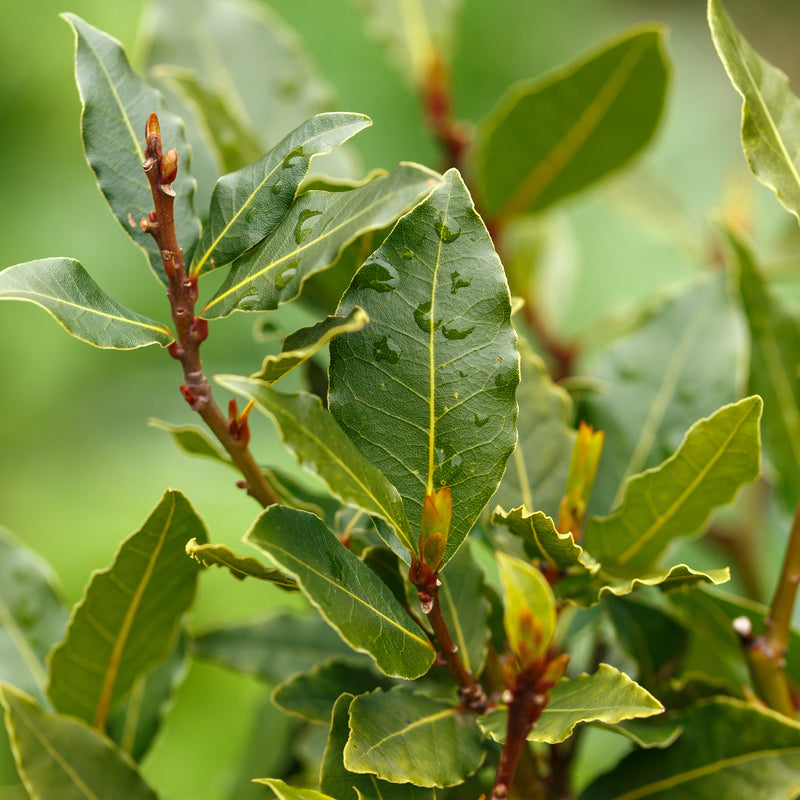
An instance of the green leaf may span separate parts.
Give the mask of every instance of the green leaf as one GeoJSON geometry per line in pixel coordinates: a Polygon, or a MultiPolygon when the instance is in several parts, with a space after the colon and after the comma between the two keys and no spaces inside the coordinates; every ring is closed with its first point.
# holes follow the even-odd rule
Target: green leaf
{"type": "Polygon", "coordinates": [[[56,577],[49,565],[33,552],[14,539],[8,531],[0,526],[0,681],[14,685],[31,695],[41,704],[46,704],[47,671],[45,658],[52,645],[61,639],[66,626],[67,614],[56,587],[56,577]]]}
{"type": "MultiPolygon", "coordinates": [[[[592,676],[584,673],[574,679],[563,679],[553,688],[550,701],[527,738],[531,741],[553,744],[564,741],[571,736],[577,724],[592,721],[615,723],[625,719],[648,717],[661,713],[664,709],[657,699],[623,673],[606,664],[601,664],[592,676]]],[[[485,734],[501,744],[505,741],[507,712],[503,709],[497,709],[478,719],[485,734]]]]}
{"type": "Polygon", "coordinates": [[[675,800],[706,800],[714,797],[729,800],[750,800],[756,796],[774,800],[795,800],[800,783],[800,725],[776,713],[733,699],[717,699],[704,703],[675,718],[685,730],[674,744],[665,750],[635,750],[612,770],[599,778],[580,795],[579,800],[675,800]]]}
{"type": "Polygon", "coordinates": [[[312,721],[329,724],[336,699],[343,693],[358,694],[370,691],[378,687],[389,688],[393,683],[381,675],[368,665],[356,665],[350,662],[338,660],[329,660],[316,666],[309,672],[296,674],[276,687],[271,696],[272,701],[278,706],[288,712],[312,721]]]}
{"type": "Polygon", "coordinates": [[[351,733],[344,750],[344,767],[351,772],[376,774],[379,779],[395,783],[410,783],[424,787],[444,787],[458,785],[478,769],[484,758],[480,732],[475,715],[448,704],[402,687],[386,692],[378,691],[357,697],[351,702],[349,724],[351,733]]]}
{"type": "Polygon", "coordinates": [[[684,727],[663,717],[650,717],[652,718],[627,720],[616,723],[592,723],[593,727],[597,727],[617,733],[633,741],[638,747],[647,749],[654,748],[663,749],[672,745],[683,732],[684,727]]]}
{"type": "Polygon", "coordinates": [[[719,0],[708,0],[708,17],[713,41],[731,82],[743,99],[741,136],[744,152],[751,170],[759,181],[773,190],[783,206],[800,220],[800,175],[798,164],[800,153],[800,101],[792,92],[786,75],[761,57],[738,31],[719,0]]]}
{"type": "Polygon", "coordinates": [[[102,730],[109,714],[130,689],[139,675],[165,656],[173,645],[182,618],[193,602],[199,565],[185,555],[185,544],[192,536],[201,542],[207,540],[203,523],[185,497],[177,491],[167,491],[141,529],[122,542],[111,567],[94,574],[80,603],[74,609],[65,638],[51,654],[48,694],[57,710],[80,717],[102,730]]]}
{"type": "Polygon", "coordinates": [[[353,663],[367,663],[367,657],[353,652],[333,629],[316,614],[299,614],[282,611],[240,623],[224,625],[209,629],[197,636],[193,643],[193,652],[195,656],[214,662],[231,670],[254,676],[268,683],[279,683],[300,672],[307,672],[320,662],[329,658],[348,659],[353,663]]]}
{"type": "Polygon", "coordinates": [[[180,449],[191,455],[206,457],[231,465],[232,461],[220,448],[203,428],[193,425],[175,425],[156,418],[149,418],[146,424],[169,433],[180,449]]]}
{"type": "Polygon", "coordinates": [[[512,456],[508,459],[506,472],[492,501],[507,508],[522,504],[529,509],[537,509],[552,517],[557,516],[561,499],[564,495],[575,438],[575,431],[571,423],[573,412],[571,398],[562,388],[552,382],[542,361],[521,341],[521,381],[516,393],[516,398],[520,411],[517,421],[518,441],[512,456]]]}
{"type": "Polygon", "coordinates": [[[587,527],[585,547],[608,568],[613,564],[615,570],[632,571],[648,569],[674,538],[696,534],[714,508],[729,502],[742,484],[754,480],[759,472],[760,446],[758,425],[762,406],[760,397],[750,397],[724,407],[708,418],[697,422],[691,427],[677,452],[660,466],[632,478],[627,485],[622,506],[609,517],[591,519],[587,527]]]}
{"type": "Polygon", "coordinates": [[[256,782],[268,785],[273,791],[275,795],[280,800],[333,800],[327,796],[314,790],[296,787],[285,783],[284,781],[276,779],[265,778],[263,779],[255,779],[256,782]]]}
{"type": "Polygon", "coordinates": [[[750,252],[731,231],[723,229],[724,238],[737,269],[739,288],[750,332],[750,362],[748,382],[748,392],[762,396],[764,403],[764,413],[762,422],[765,449],[775,469],[787,508],[793,510],[800,494],[800,372],[797,367],[800,354],[800,322],[794,314],[770,295],[750,252]]]}
{"type": "Polygon", "coordinates": [[[244,395],[254,401],[257,408],[276,423],[285,446],[295,457],[300,465],[325,481],[331,491],[345,503],[353,504],[372,514],[377,514],[392,526],[403,547],[396,541],[389,541],[406,558],[403,548],[415,553],[416,547],[397,491],[379,471],[361,455],[329,413],[323,409],[319,398],[310,394],[283,395],[273,390],[261,381],[234,376],[215,376],[215,380],[227,389],[244,395]]]}
{"type": "Polygon", "coordinates": [[[7,727],[12,738],[14,754],[20,774],[32,798],[38,800],[117,800],[123,797],[127,800],[156,800],[156,795],[137,772],[129,758],[98,732],[79,719],[45,712],[26,696],[8,685],[0,685],[0,702],[5,707],[7,727]]]}
{"type": "Polygon", "coordinates": [[[190,173],[191,151],[184,137],[183,122],[167,110],[161,94],[147,84],[131,69],[121,44],[114,38],[100,31],[73,14],[63,14],[64,18],[73,29],[76,41],[76,77],[83,107],[81,126],[86,157],[95,174],[100,188],[122,227],[148,256],[152,268],[162,282],[167,284],[160,251],[152,236],[143,232],[137,223],[149,214],[153,204],[149,182],[142,168],[145,124],[151,113],[157,112],[165,151],[177,147],[179,162],[178,179],[172,184],[176,195],[174,206],[177,237],[186,257],[190,259],[200,234],[200,223],[193,211],[192,202],[196,184],[190,173]]]}
{"type": "Polygon", "coordinates": [[[217,566],[223,569],[227,569],[234,577],[240,580],[250,577],[270,583],[288,591],[297,591],[297,585],[295,581],[278,570],[268,568],[255,558],[239,556],[225,545],[210,543],[198,543],[193,537],[186,545],[186,553],[205,567],[217,566]]]}
{"type": "Polygon", "coordinates": [[[356,306],[363,307],[372,321],[363,331],[338,337],[331,344],[329,407],[364,457],[380,469],[401,493],[412,529],[418,530],[424,496],[447,485],[452,491],[453,521],[447,541],[445,563],[453,555],[497,487],[516,439],[514,391],[519,379],[516,335],[510,323],[510,299],[503,271],[488,234],[457,171],[451,169],[435,192],[398,222],[391,234],[357,273],[337,310],[344,315],[356,306]]]}
{"type": "Polygon", "coordinates": [[[369,322],[369,318],[364,310],[356,307],[346,317],[338,316],[330,316],[315,325],[298,330],[284,340],[280,354],[276,356],[266,356],[260,371],[250,376],[271,385],[298,365],[312,356],[336,336],[345,333],[359,331],[369,322]]]}
{"type": "Polygon", "coordinates": [[[745,346],[740,318],[729,295],[725,274],[720,272],[683,292],[644,316],[636,329],[610,346],[591,375],[602,389],[588,396],[582,408],[583,419],[606,434],[590,508],[605,513],[617,507],[622,499],[627,479],[643,470],[656,466],[676,450],[690,424],[736,399],[741,386],[742,352],[745,346]]]}
{"type": "Polygon", "coordinates": [[[265,240],[234,262],[224,283],[203,310],[202,315],[210,319],[227,316],[234,311],[262,311],[274,309],[298,296],[304,281],[311,275],[333,265],[347,246],[367,231],[386,227],[436,185],[436,174],[418,165],[401,163],[390,175],[376,178],[365,185],[346,192],[308,191],[299,196],[274,230],[265,240]]]}
{"type": "Polygon", "coordinates": [[[49,312],[67,332],[79,339],[100,348],[133,349],[153,344],[168,345],[173,339],[173,335],[165,325],[142,316],[120,305],[102,291],[77,261],[65,258],[50,258],[19,264],[0,271],[0,300],[18,300],[34,303],[49,312]]]}
{"type": "Polygon", "coordinates": [[[634,28],[578,60],[546,76],[512,86],[482,124],[475,157],[477,180],[486,209],[491,216],[508,216],[525,212],[540,211],[562,198],[579,191],[630,161],[652,138],[662,113],[668,77],[663,27],[648,25],[634,28]]]}
{"type": "Polygon", "coordinates": [[[357,795],[364,800],[434,800],[436,791],[411,784],[389,783],[378,779],[375,775],[349,772],[344,765],[344,749],[350,734],[349,721],[349,709],[354,695],[345,693],[340,696],[334,705],[329,736],[320,772],[320,790],[339,800],[357,800],[357,795]]]}
{"type": "Polygon", "coordinates": [[[219,179],[212,194],[208,223],[194,257],[190,271],[195,275],[227,264],[264,239],[286,215],[308,170],[313,156],[329,152],[372,123],[366,116],[347,113],[327,113],[313,117],[282,139],[278,145],[256,162],[219,179]]]}
{"type": "Polygon", "coordinates": [[[433,648],[421,630],[415,626],[389,589],[377,576],[340,542],[319,518],[309,513],[281,506],[272,506],[263,513],[246,536],[246,541],[262,549],[281,567],[296,577],[303,593],[354,650],[368,653],[383,672],[390,676],[413,679],[425,673],[434,660],[433,648]]]}

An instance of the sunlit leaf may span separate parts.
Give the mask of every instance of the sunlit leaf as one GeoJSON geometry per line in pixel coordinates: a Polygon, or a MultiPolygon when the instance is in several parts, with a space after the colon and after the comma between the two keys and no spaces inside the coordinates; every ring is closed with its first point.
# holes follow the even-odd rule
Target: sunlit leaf
{"type": "Polygon", "coordinates": [[[624,736],[634,742],[638,747],[647,749],[654,748],[662,749],[672,745],[683,732],[683,726],[662,716],[642,719],[635,719],[622,721],[615,723],[592,723],[593,727],[609,730],[624,736]]]}
{"type": "Polygon", "coordinates": [[[174,337],[165,325],[140,315],[120,305],[102,291],[77,261],[65,258],[50,258],[24,263],[0,271],[0,300],[17,300],[31,302],[45,309],[73,336],[97,347],[116,349],[133,349],[153,344],[168,345],[174,337]]]}
{"type": "Polygon", "coordinates": [[[276,797],[280,800],[333,800],[315,790],[296,787],[277,779],[264,778],[266,779],[254,779],[259,783],[267,784],[273,791],[276,797]]]}
{"type": "Polygon", "coordinates": [[[270,583],[288,591],[297,591],[297,585],[295,581],[278,570],[265,567],[262,562],[252,557],[246,557],[238,556],[235,552],[225,545],[214,543],[198,543],[193,537],[186,545],[186,553],[200,563],[206,567],[216,566],[229,571],[233,577],[242,580],[249,577],[270,583]]]}
{"type": "Polygon", "coordinates": [[[519,379],[516,335],[510,323],[510,299],[503,271],[488,234],[458,173],[452,169],[429,197],[398,222],[391,234],[356,274],[337,311],[345,315],[356,306],[364,308],[372,321],[362,331],[338,337],[331,343],[329,407],[363,455],[387,476],[401,494],[412,529],[418,529],[424,495],[445,486],[452,490],[453,520],[447,542],[445,562],[454,554],[496,488],[516,440],[514,391],[519,379]]]}

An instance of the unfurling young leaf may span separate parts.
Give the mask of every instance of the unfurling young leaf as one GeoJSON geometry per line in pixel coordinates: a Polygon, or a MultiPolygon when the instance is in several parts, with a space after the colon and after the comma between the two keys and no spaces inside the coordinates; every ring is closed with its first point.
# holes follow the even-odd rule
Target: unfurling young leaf
{"type": "Polygon", "coordinates": [[[199,543],[193,538],[186,545],[186,553],[207,568],[214,565],[227,570],[236,578],[240,580],[250,577],[270,583],[288,591],[297,591],[297,585],[295,581],[277,570],[267,568],[255,558],[239,556],[225,545],[210,543],[199,543]]]}

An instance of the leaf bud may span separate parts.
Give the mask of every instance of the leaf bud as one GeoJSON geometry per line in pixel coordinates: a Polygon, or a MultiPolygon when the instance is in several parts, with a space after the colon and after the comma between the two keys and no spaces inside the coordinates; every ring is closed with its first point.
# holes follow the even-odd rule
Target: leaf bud
{"type": "Polygon", "coordinates": [[[162,184],[171,184],[175,179],[177,175],[178,163],[178,157],[177,150],[174,148],[162,156],[161,161],[161,176],[160,180],[162,184]]]}

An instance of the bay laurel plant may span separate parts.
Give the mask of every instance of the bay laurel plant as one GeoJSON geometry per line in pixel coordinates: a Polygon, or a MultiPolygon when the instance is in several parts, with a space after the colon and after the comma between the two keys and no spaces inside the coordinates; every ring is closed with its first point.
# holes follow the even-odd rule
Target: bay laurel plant
{"type": "MultiPolygon", "coordinates": [[[[740,230],[728,219],[715,224],[716,266],[651,310],[588,361],[579,342],[562,340],[551,328],[534,280],[538,255],[530,237],[555,205],[626,165],[649,144],[660,123],[670,70],[662,25],[630,28],[553,72],[512,87],[473,131],[453,118],[448,44],[456,3],[419,4],[414,36],[403,38],[402,3],[367,3],[363,12],[416,90],[443,161],[430,167],[404,161],[388,172],[354,175],[347,142],[371,124],[367,116],[325,108],[293,39],[258,8],[233,0],[157,0],[150,15],[150,73],[136,74],[118,41],[73,14],[63,15],[74,34],[84,151],[109,208],[145,259],[167,297],[161,319],[148,318],[109,297],[78,261],[57,256],[6,267],[0,274],[0,298],[36,303],[70,334],[98,348],[129,350],[157,344],[174,361],[187,411],[202,423],[156,422],[189,455],[208,457],[236,471],[229,501],[253,505],[255,519],[236,552],[208,532],[190,497],[169,488],[71,611],[63,607],[48,567],[9,532],[0,536],[0,691],[11,770],[0,775],[3,798],[156,798],[141,770],[189,658],[203,659],[264,681],[273,690],[253,735],[264,756],[246,761],[226,797],[292,800],[415,798],[793,798],[800,796],[799,647],[790,624],[800,566],[800,515],[795,515],[771,607],[723,588],[731,573],[680,563],[672,547],[709,529],[736,531],[738,511],[715,514],[756,480],[762,506],[790,515],[800,495],[800,329],[797,316],[776,300],[740,230]],[[206,375],[202,345],[232,314],[257,314],[261,331],[290,302],[318,315],[245,374],[206,375]],[[276,605],[291,592],[294,609],[197,630],[188,617],[203,573],[212,567],[230,572],[232,594],[242,581],[259,582],[276,605]],[[253,414],[268,417],[309,481],[280,470],[250,430],[253,414]],[[204,37],[218,36],[226,80],[199,59],[191,37],[169,37],[188,18],[204,37]],[[293,87],[282,94],[257,87],[269,107],[226,82],[244,72],[293,87]],[[277,384],[292,373],[308,390],[289,392],[277,384]],[[746,387],[736,377],[749,353],[746,387]]],[[[709,0],[710,33],[729,78],[743,99],[742,142],[750,168],[790,213],[800,217],[800,105],[785,76],[754,51],[717,0],[709,0]]],[[[749,567],[731,547],[735,571],[749,567]]]]}

